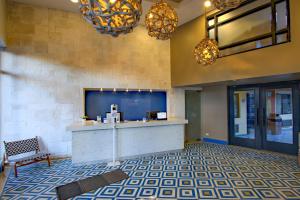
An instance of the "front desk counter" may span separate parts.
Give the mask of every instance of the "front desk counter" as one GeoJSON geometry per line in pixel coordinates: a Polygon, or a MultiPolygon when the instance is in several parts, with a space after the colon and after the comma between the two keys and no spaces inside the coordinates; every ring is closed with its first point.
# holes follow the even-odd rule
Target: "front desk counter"
{"type": "MultiPolygon", "coordinates": [[[[148,154],[169,151],[184,149],[184,128],[188,121],[183,119],[169,119],[171,120],[153,121],[146,122],[138,121],[123,122],[121,123],[115,124],[117,154],[117,158],[122,159],[148,154]]],[[[72,161],[74,164],[82,163],[105,162],[112,160],[113,144],[113,138],[112,136],[114,127],[112,124],[76,123],[66,128],[72,132],[72,161]]]]}

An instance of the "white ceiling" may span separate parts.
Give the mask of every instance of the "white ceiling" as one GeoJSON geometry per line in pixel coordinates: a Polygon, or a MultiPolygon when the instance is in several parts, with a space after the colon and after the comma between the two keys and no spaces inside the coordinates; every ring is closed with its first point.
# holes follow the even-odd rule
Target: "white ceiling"
{"type": "MultiPolygon", "coordinates": [[[[175,9],[176,10],[179,17],[179,25],[181,25],[185,23],[194,19],[202,14],[204,10],[203,5],[204,0],[183,0],[182,2],[178,3],[173,2],[169,2],[175,9]]],[[[59,9],[67,11],[75,12],[79,12],[79,4],[75,4],[73,3],[69,0],[10,0],[13,1],[20,2],[22,3],[29,4],[46,7],[51,8],[59,9]]],[[[144,19],[144,15],[149,9],[153,3],[155,1],[143,0],[143,15],[141,19],[144,19]]]]}

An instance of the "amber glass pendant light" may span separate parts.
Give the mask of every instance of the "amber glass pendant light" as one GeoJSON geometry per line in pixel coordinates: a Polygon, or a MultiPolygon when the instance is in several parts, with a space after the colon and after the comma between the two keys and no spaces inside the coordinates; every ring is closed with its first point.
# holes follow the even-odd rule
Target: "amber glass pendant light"
{"type": "Polygon", "coordinates": [[[242,0],[212,0],[212,3],[217,9],[222,10],[226,10],[238,7],[242,2],[242,0]]]}
{"type": "Polygon", "coordinates": [[[138,23],[142,14],[142,7],[141,0],[80,0],[80,10],[83,16],[87,21],[93,25],[95,29],[104,34],[108,34],[114,36],[118,36],[122,33],[125,34],[131,32],[138,23]]]}
{"type": "MultiPolygon", "coordinates": [[[[204,65],[210,65],[214,63],[218,59],[219,55],[219,50],[218,45],[216,40],[212,39],[210,39],[207,30],[207,23],[205,22],[205,27],[206,35],[205,39],[204,39],[197,44],[194,50],[194,56],[197,63],[204,65]]],[[[205,4],[205,19],[206,21],[207,15],[207,10],[206,12],[207,7],[211,6],[211,2],[210,1],[206,1],[205,4]]]]}
{"type": "Polygon", "coordinates": [[[165,40],[169,39],[176,28],[178,23],[178,17],[176,12],[168,3],[163,0],[160,0],[160,1],[154,4],[150,9],[146,15],[145,20],[145,24],[148,31],[149,36],[154,37],[161,40],[165,40]]]}

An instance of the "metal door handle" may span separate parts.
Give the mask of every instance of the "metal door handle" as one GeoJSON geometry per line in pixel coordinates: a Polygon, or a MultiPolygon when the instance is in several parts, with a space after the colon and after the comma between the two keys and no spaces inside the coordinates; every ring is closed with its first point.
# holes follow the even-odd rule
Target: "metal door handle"
{"type": "Polygon", "coordinates": [[[258,126],[260,122],[259,121],[259,108],[257,108],[256,111],[256,116],[257,124],[258,126]]]}
{"type": "Polygon", "coordinates": [[[263,108],[263,125],[266,126],[266,110],[267,109],[263,108]]]}

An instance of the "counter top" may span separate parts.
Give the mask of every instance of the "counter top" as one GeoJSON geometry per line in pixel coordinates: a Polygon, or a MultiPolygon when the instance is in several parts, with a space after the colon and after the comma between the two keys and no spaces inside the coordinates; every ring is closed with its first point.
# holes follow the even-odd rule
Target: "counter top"
{"type": "MultiPolygon", "coordinates": [[[[141,121],[130,121],[126,122],[116,123],[115,126],[117,129],[128,128],[150,127],[157,126],[179,125],[187,124],[189,120],[181,119],[171,119],[167,120],[157,120],[145,122],[141,121]]],[[[99,123],[91,121],[87,121],[86,123],[78,122],[71,125],[67,127],[68,132],[69,131],[75,132],[84,131],[91,131],[98,130],[111,129],[113,128],[113,124],[109,124],[99,123]]]]}

